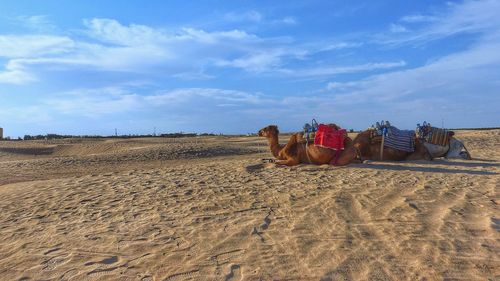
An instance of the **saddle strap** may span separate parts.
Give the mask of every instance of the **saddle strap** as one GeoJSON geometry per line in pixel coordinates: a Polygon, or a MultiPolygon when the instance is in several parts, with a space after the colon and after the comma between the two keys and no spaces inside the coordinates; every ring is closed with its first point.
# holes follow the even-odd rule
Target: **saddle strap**
{"type": "Polygon", "coordinates": [[[333,166],[336,166],[338,159],[339,158],[341,153],[340,154],[340,150],[335,150],[335,155],[332,160],[331,160],[329,164],[333,166]]]}

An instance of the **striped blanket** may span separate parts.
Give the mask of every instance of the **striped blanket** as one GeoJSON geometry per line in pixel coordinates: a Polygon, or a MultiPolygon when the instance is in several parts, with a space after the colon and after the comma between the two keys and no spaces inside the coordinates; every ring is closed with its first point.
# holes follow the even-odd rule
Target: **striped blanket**
{"type": "Polygon", "coordinates": [[[424,121],[423,125],[417,124],[416,134],[418,138],[422,140],[427,143],[435,145],[444,146],[448,146],[450,141],[450,131],[443,129],[432,127],[431,124],[424,121]]]}
{"type": "Polygon", "coordinates": [[[448,130],[432,127],[431,127],[428,134],[424,137],[424,140],[429,143],[437,145],[444,146],[448,145],[450,140],[449,137],[448,130]]]}
{"type": "Polygon", "coordinates": [[[415,144],[414,139],[415,131],[411,130],[400,130],[393,126],[390,126],[384,142],[384,146],[387,147],[400,150],[409,152],[413,152],[415,144]]]}

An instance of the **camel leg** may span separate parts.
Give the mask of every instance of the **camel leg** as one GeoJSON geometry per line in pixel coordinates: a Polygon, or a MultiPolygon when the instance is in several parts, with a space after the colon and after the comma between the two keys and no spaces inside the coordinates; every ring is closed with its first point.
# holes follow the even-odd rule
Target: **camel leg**
{"type": "Polygon", "coordinates": [[[418,143],[415,148],[415,151],[406,157],[406,160],[426,160],[430,161],[432,160],[432,156],[431,155],[425,146],[420,143],[418,143]]]}
{"type": "Polygon", "coordinates": [[[291,158],[291,159],[277,161],[275,164],[277,165],[284,166],[294,166],[300,164],[300,161],[296,159],[291,158]]]}
{"type": "Polygon", "coordinates": [[[292,166],[300,164],[300,160],[298,159],[297,152],[297,148],[298,142],[297,138],[300,138],[299,133],[294,133],[290,138],[290,139],[286,145],[281,149],[280,154],[284,159],[276,162],[276,165],[281,165],[292,166]]]}
{"type": "Polygon", "coordinates": [[[341,153],[337,160],[335,164],[337,166],[342,166],[347,165],[350,163],[356,163],[355,158],[357,154],[356,148],[352,146],[348,148],[343,151],[337,153],[341,153]]]}
{"type": "Polygon", "coordinates": [[[296,153],[298,142],[297,137],[298,139],[298,134],[296,133],[291,136],[288,142],[281,150],[279,154],[281,159],[284,160],[295,158],[297,151],[296,153]]]}
{"type": "Polygon", "coordinates": [[[355,146],[353,147],[355,152],[353,153],[355,154],[353,159],[349,162],[352,163],[356,163],[358,164],[363,163],[363,160],[361,152],[359,148],[355,146]]]}

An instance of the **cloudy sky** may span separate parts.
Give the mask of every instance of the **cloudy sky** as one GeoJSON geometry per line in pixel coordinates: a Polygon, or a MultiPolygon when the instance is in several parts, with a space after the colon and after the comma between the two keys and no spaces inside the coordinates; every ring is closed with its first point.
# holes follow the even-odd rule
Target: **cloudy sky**
{"type": "Polygon", "coordinates": [[[389,120],[400,128],[411,128],[424,120],[447,127],[477,127],[500,126],[500,0],[464,1],[402,1],[398,0],[364,1],[165,1],[26,1],[0,1],[0,125],[8,136],[54,133],[77,134],[113,134],[115,128],[123,134],[160,132],[179,132],[249,133],[269,124],[278,124],[282,131],[297,131],[313,117],[322,122],[335,122],[346,128],[363,129],[379,120],[389,120]]]}

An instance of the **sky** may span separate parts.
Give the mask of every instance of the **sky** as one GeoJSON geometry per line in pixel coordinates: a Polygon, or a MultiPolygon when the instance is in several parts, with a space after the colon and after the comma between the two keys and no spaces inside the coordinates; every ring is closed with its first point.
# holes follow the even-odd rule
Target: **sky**
{"type": "Polygon", "coordinates": [[[377,121],[385,120],[402,129],[411,129],[424,121],[449,128],[500,127],[500,0],[460,1],[405,1],[395,0],[365,1],[310,0],[306,1],[116,1],[53,1],[0,0],[0,123],[5,135],[13,137],[38,134],[113,135],[116,127],[119,134],[142,134],[159,133],[184,132],[239,134],[253,133],[270,124],[277,124],[281,131],[300,131],[313,117],[321,123],[336,123],[347,129],[365,129],[377,121]]]}

